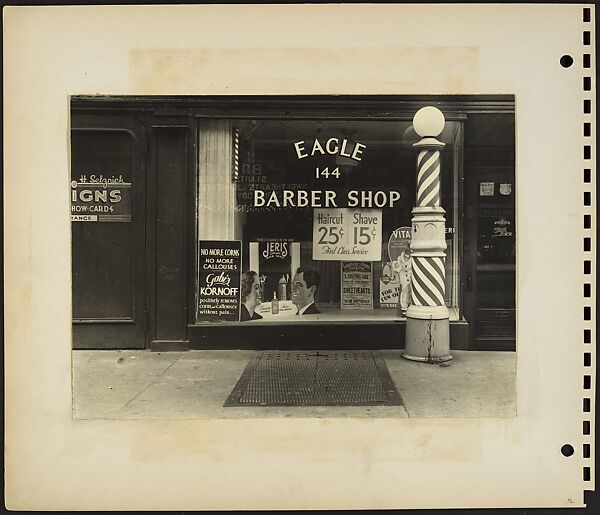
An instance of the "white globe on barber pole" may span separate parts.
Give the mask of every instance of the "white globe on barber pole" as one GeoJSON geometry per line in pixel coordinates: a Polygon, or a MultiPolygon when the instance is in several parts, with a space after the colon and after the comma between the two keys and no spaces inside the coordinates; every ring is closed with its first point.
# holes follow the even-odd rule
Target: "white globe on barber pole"
{"type": "Polygon", "coordinates": [[[436,137],[442,133],[445,125],[445,118],[442,112],[434,106],[426,106],[417,111],[413,119],[413,126],[416,133],[423,138],[432,137],[436,137]]]}

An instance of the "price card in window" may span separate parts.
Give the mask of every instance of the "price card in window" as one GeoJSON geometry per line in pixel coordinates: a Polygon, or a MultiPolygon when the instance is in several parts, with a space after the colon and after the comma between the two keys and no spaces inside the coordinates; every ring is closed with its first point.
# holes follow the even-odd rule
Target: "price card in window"
{"type": "Polygon", "coordinates": [[[379,261],[381,257],[382,225],[382,211],[378,209],[360,209],[336,208],[334,209],[314,209],[313,226],[313,260],[350,261],[379,261]]]}

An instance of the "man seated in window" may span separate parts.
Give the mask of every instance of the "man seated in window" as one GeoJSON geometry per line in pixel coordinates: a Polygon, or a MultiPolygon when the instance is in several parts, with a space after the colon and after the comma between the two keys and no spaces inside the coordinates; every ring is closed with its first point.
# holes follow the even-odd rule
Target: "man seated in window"
{"type": "Polygon", "coordinates": [[[319,273],[313,269],[308,269],[298,268],[292,282],[292,301],[298,308],[298,315],[320,314],[315,303],[315,295],[318,289],[320,281],[319,273]]]}

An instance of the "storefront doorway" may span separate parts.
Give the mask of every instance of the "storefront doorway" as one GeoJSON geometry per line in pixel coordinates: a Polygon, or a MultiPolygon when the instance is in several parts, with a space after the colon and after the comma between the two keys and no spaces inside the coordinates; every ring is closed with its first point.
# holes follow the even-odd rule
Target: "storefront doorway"
{"type": "Polygon", "coordinates": [[[476,350],[516,350],[516,275],[515,150],[515,128],[513,116],[500,114],[493,115],[472,114],[465,123],[465,240],[464,250],[465,274],[465,315],[471,322],[469,348],[476,350]]]}
{"type": "Polygon", "coordinates": [[[146,209],[145,142],[142,127],[129,117],[117,116],[89,118],[74,116],[72,120],[71,141],[71,186],[73,333],[74,348],[146,348],[146,326],[147,278],[145,253],[146,209]]]}

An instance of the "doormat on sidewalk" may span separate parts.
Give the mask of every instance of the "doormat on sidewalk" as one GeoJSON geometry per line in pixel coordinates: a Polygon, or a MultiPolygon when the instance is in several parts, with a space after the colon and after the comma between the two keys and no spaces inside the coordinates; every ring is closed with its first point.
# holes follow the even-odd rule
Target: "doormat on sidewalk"
{"type": "Polygon", "coordinates": [[[266,351],[251,360],[224,405],[226,407],[239,406],[335,406],[402,405],[402,400],[390,377],[385,361],[378,351],[266,351]]]}

